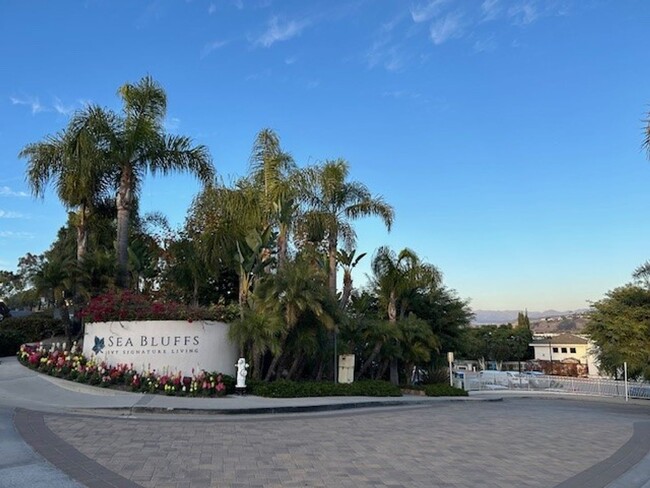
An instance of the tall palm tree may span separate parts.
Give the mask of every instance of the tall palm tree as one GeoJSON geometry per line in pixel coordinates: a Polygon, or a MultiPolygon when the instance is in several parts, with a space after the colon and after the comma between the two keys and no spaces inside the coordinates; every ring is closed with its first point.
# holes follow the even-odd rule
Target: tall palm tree
{"type": "Polygon", "coordinates": [[[43,198],[48,183],[53,182],[59,198],[66,207],[74,212],[74,222],[77,232],[77,260],[81,264],[87,251],[88,237],[88,219],[94,206],[107,196],[111,173],[106,164],[96,128],[96,122],[106,116],[99,107],[90,106],[74,114],[65,131],[53,136],[47,136],[44,141],[29,144],[20,152],[19,156],[28,159],[26,179],[34,196],[43,198]]]}
{"type": "Polygon", "coordinates": [[[308,228],[321,230],[327,240],[329,273],[328,278],[329,289],[332,295],[336,296],[337,253],[339,238],[343,239],[346,244],[351,247],[357,237],[350,221],[367,216],[379,216],[390,231],[394,217],[394,209],[378,196],[372,196],[367,187],[360,182],[348,181],[349,169],[348,163],[342,159],[338,159],[305,171],[306,206],[305,221],[308,228]]]}
{"type": "Polygon", "coordinates": [[[116,196],[117,216],[117,281],[119,286],[128,287],[128,245],[129,223],[134,203],[145,175],[149,172],[153,174],[167,174],[177,171],[194,173],[204,184],[212,184],[215,173],[207,147],[201,145],[193,145],[191,139],[185,136],[165,134],[163,124],[167,107],[167,97],[162,87],[150,77],[146,76],[136,83],[126,83],[117,91],[123,102],[123,110],[121,116],[113,114],[106,118],[103,129],[112,164],[117,176],[117,192],[116,196]]]}
{"type": "Polygon", "coordinates": [[[257,135],[253,147],[250,163],[250,181],[262,191],[261,203],[267,226],[277,227],[278,231],[277,244],[278,268],[282,268],[287,260],[289,235],[294,214],[297,208],[295,195],[296,191],[293,175],[296,171],[296,167],[292,157],[281,149],[279,137],[272,129],[262,129],[257,135]]]}

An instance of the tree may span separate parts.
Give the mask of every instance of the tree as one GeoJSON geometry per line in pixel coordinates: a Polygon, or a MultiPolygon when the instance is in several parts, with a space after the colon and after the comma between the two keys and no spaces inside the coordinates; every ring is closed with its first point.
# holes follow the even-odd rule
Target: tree
{"type": "Polygon", "coordinates": [[[633,271],[632,275],[634,282],[643,287],[650,290],[650,261],[646,261],[640,265],[633,271]]]}
{"type": "Polygon", "coordinates": [[[135,199],[138,195],[143,178],[148,172],[155,175],[160,173],[165,175],[177,171],[189,172],[195,175],[205,184],[212,184],[215,173],[208,150],[204,145],[193,145],[191,139],[185,136],[165,134],[163,126],[167,105],[167,98],[163,88],[150,77],[146,76],[135,84],[127,83],[117,91],[123,102],[123,115],[108,114],[100,125],[112,168],[116,174],[117,182],[116,204],[117,209],[117,281],[119,286],[128,287],[128,260],[129,224],[135,199]]]}
{"type": "Polygon", "coordinates": [[[305,170],[305,194],[306,207],[305,220],[307,228],[319,230],[327,240],[329,269],[329,289],[332,296],[336,296],[337,254],[339,238],[343,239],[348,247],[353,246],[356,236],[350,221],[367,216],[379,216],[390,231],[394,217],[394,209],[380,197],[372,195],[366,186],[359,182],[348,182],[349,168],[348,163],[341,159],[332,161],[327,161],[323,165],[305,170]]]}
{"type": "Polygon", "coordinates": [[[596,302],[592,305],[593,309],[585,331],[597,346],[596,355],[601,369],[614,376],[618,375],[625,361],[628,365],[628,375],[633,378],[643,377],[650,380],[650,290],[633,285],[627,285],[608,292],[602,300],[596,302]]]}
{"type": "Polygon", "coordinates": [[[339,302],[340,308],[344,310],[349,301],[352,291],[353,282],[352,279],[352,271],[358,264],[361,259],[366,256],[367,253],[362,253],[356,256],[356,250],[352,249],[349,253],[345,249],[340,249],[337,254],[337,260],[342,265],[344,273],[343,278],[343,288],[339,302]]]}
{"type": "Polygon", "coordinates": [[[517,327],[521,327],[525,328],[530,329],[530,321],[527,314],[527,310],[526,309],[525,313],[519,312],[518,314],[517,323],[517,327]]]}
{"type": "MultiPolygon", "coordinates": [[[[436,289],[441,284],[441,274],[435,266],[421,261],[415,252],[407,248],[404,249],[397,254],[385,246],[379,248],[373,257],[371,268],[373,273],[372,284],[385,310],[389,323],[394,324],[398,321],[398,313],[401,320],[406,318],[410,305],[418,294],[427,294],[436,289]]],[[[390,367],[391,382],[395,384],[399,383],[397,358],[393,358],[390,367]]]]}
{"type": "Polygon", "coordinates": [[[273,130],[267,128],[260,131],[256,137],[252,152],[249,178],[262,194],[259,199],[265,219],[266,226],[278,228],[277,247],[277,258],[278,268],[282,268],[287,259],[289,234],[295,212],[297,208],[295,197],[297,186],[292,175],[297,171],[292,157],[281,149],[279,138],[273,130]]]}
{"type": "Polygon", "coordinates": [[[329,331],[333,329],[335,323],[337,307],[328,305],[332,298],[326,290],[323,274],[313,272],[308,263],[299,260],[290,262],[275,274],[267,274],[257,285],[254,295],[254,310],[269,316],[278,318],[282,321],[283,327],[279,335],[279,352],[275,354],[266,375],[266,380],[271,379],[275,374],[289,335],[307,314],[329,331]]]}
{"type": "Polygon", "coordinates": [[[53,182],[59,198],[66,207],[74,212],[74,221],[77,232],[77,261],[83,261],[87,248],[88,236],[88,217],[94,206],[105,197],[109,188],[110,172],[105,162],[98,138],[97,122],[105,117],[101,109],[90,106],[73,116],[68,126],[62,133],[52,136],[47,136],[44,141],[29,144],[21,151],[19,156],[28,159],[27,174],[27,181],[34,195],[43,198],[48,183],[53,182]]]}

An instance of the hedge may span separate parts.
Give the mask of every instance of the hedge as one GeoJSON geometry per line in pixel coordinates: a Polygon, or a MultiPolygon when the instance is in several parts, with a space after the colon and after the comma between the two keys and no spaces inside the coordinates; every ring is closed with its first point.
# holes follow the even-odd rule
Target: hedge
{"type": "Polygon", "coordinates": [[[13,317],[7,318],[0,322],[0,357],[5,356],[15,355],[23,343],[37,342],[51,337],[65,334],[65,329],[62,321],[43,314],[35,314],[25,317],[13,317]]]}
{"type": "Polygon", "coordinates": [[[339,396],[365,396],[382,397],[386,396],[395,397],[403,395],[398,387],[387,382],[374,380],[365,380],[356,382],[349,384],[336,384],[332,382],[326,382],[304,381],[298,382],[283,380],[279,380],[271,383],[257,382],[249,382],[248,389],[250,394],[266,397],[279,398],[314,397],[339,396]]]}

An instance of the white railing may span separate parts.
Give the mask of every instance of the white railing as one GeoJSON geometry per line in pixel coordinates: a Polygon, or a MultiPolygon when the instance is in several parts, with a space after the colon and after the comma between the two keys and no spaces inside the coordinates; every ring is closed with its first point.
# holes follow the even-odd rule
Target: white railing
{"type": "MultiPolygon", "coordinates": [[[[454,382],[455,386],[471,391],[501,390],[534,391],[569,394],[615,397],[626,397],[626,383],[621,380],[617,380],[601,378],[579,378],[550,375],[522,375],[514,378],[505,376],[493,375],[484,378],[477,372],[465,372],[460,375],[454,374],[454,382]]],[[[643,382],[627,381],[627,397],[632,398],[650,399],[650,382],[643,382]]]]}

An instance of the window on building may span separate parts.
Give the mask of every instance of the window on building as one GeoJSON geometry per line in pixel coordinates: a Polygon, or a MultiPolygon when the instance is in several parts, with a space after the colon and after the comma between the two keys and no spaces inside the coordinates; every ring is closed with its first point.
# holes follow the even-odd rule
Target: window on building
{"type": "Polygon", "coordinates": [[[559,351],[557,347],[553,347],[552,349],[554,353],[558,353],[559,351]]]}
{"type": "Polygon", "coordinates": [[[567,349],[568,348],[564,347],[562,349],[561,347],[561,352],[563,353],[567,353],[567,349]]]}
{"type": "Polygon", "coordinates": [[[570,348],[570,352],[572,353],[576,353],[576,348],[572,348],[574,347],[570,348]]]}

